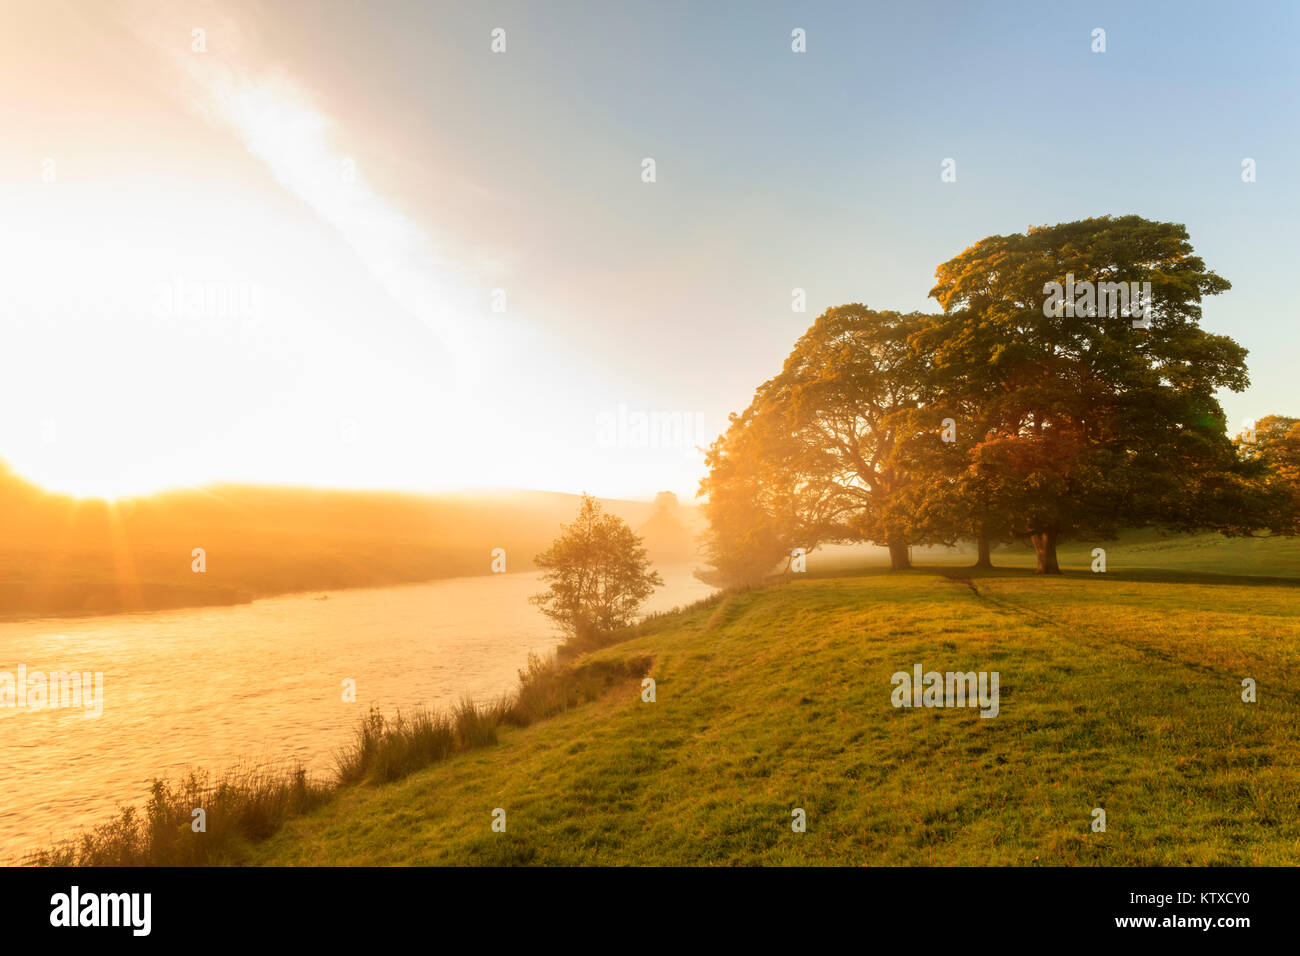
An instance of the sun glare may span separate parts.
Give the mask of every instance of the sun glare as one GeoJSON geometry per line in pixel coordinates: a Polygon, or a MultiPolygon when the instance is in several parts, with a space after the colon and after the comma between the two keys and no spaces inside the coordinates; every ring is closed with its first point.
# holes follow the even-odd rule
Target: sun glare
{"type": "Polygon", "coordinates": [[[130,498],[145,496],[170,489],[158,482],[143,482],[133,476],[119,477],[111,475],[74,475],[60,474],[47,477],[37,474],[23,474],[19,475],[45,491],[81,499],[100,499],[111,503],[130,498]]]}

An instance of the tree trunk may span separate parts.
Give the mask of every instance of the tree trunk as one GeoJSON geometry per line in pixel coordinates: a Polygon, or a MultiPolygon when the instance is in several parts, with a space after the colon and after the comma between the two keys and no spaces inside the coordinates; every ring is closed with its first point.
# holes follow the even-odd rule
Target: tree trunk
{"type": "Polygon", "coordinates": [[[991,560],[991,544],[988,536],[981,534],[978,539],[978,557],[974,567],[978,569],[992,569],[993,567],[991,560]]]}
{"type": "Polygon", "coordinates": [[[1053,528],[1033,533],[1030,537],[1035,549],[1037,560],[1037,566],[1036,570],[1038,574],[1061,574],[1056,552],[1057,538],[1057,530],[1053,528]]]}
{"type": "Polygon", "coordinates": [[[891,570],[906,570],[911,568],[908,545],[905,541],[891,540],[888,544],[890,558],[891,570]]]}

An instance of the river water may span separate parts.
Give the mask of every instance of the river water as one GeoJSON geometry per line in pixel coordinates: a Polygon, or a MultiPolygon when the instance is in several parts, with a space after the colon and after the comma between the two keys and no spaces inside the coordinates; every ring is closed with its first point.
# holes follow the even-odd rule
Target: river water
{"type": "MultiPolygon", "coordinates": [[[[399,587],[300,594],[259,600],[246,605],[84,618],[45,619],[0,623],[0,675],[57,671],[103,673],[102,713],[98,714],[89,685],[81,708],[0,707],[0,862],[112,816],[117,804],[141,804],[154,777],[175,778],[190,767],[218,772],[234,766],[300,760],[312,773],[330,773],[336,749],[349,741],[356,722],[372,703],[387,713],[423,704],[446,708],[466,695],[483,701],[512,689],[529,652],[549,653],[559,641],[551,625],[526,599],[542,589],[538,572],[454,579],[399,587]],[[356,703],[343,702],[343,681],[355,681],[356,703]]],[[[712,589],[691,577],[691,566],[659,568],[665,581],[642,610],[665,610],[706,597],[712,589]]]]}

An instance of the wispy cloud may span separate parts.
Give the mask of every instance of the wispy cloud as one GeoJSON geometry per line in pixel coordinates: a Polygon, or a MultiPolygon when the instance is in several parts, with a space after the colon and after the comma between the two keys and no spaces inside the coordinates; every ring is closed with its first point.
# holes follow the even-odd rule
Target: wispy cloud
{"type": "Polygon", "coordinates": [[[179,91],[189,107],[202,113],[209,121],[229,129],[287,191],[307,205],[344,240],[391,299],[438,334],[450,351],[462,385],[477,356],[471,317],[482,310],[471,306],[466,267],[441,254],[432,236],[375,191],[342,143],[346,133],[295,79],[266,64],[253,37],[236,20],[210,6],[187,9],[184,23],[172,12],[162,17],[156,4],[130,4],[123,18],[129,30],[158,54],[184,80],[179,91]],[[203,29],[206,52],[192,50],[192,29],[203,29]]]}

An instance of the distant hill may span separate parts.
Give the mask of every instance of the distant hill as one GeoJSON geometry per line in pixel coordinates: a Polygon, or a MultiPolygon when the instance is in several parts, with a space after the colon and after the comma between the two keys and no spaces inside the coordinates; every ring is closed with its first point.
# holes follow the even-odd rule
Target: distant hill
{"type": "MultiPolygon", "coordinates": [[[[444,494],[350,491],[226,484],[108,502],[47,493],[0,464],[0,615],[89,614],[241,602],[280,593],[396,584],[490,573],[492,549],[505,548],[507,572],[534,570],[533,559],[577,513],[578,495],[529,491],[491,491],[444,494]],[[192,571],[194,548],[205,551],[206,573],[192,571]]],[[[666,509],[651,502],[609,500],[603,505],[636,527],[652,522],[651,558],[659,562],[689,560],[694,546],[681,537],[699,524],[695,508],[675,504],[672,527],[653,519],[666,509]]]]}

